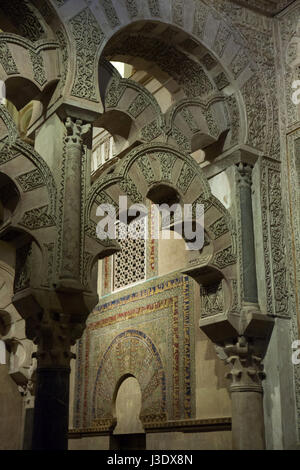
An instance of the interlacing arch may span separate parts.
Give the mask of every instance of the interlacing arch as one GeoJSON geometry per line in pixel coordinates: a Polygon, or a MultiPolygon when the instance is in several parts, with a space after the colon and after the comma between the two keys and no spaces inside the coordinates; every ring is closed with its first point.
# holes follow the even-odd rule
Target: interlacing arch
{"type": "Polygon", "coordinates": [[[56,233],[56,199],[57,195],[56,185],[52,172],[42,157],[28,144],[19,138],[18,132],[12,118],[4,106],[0,104],[0,180],[1,184],[0,197],[3,214],[0,227],[0,239],[17,244],[19,252],[17,259],[17,273],[15,279],[15,291],[22,287],[21,282],[24,278],[24,268],[31,255],[32,249],[36,253],[40,262],[32,272],[37,284],[40,280],[39,272],[43,265],[43,259],[47,260],[49,247],[56,233]]]}
{"type": "MultiPolygon", "coordinates": [[[[128,196],[128,205],[140,203],[145,204],[148,197],[152,202],[161,204],[165,202],[170,204],[170,193],[182,207],[185,204],[192,204],[194,210],[197,204],[203,204],[205,209],[205,232],[206,242],[204,248],[199,252],[192,252],[191,259],[192,264],[185,268],[188,269],[195,265],[198,269],[196,278],[202,283],[220,282],[221,278],[225,280],[226,284],[225,290],[230,292],[231,284],[236,278],[236,265],[237,261],[235,233],[231,217],[226,209],[212,194],[208,183],[200,167],[190,155],[186,154],[171,146],[155,143],[142,145],[133,150],[116,165],[106,170],[92,187],[87,198],[86,218],[90,221],[86,233],[90,243],[98,243],[90,229],[91,225],[94,229],[100,220],[96,215],[97,207],[101,204],[111,204],[118,210],[119,196],[128,196]]],[[[227,300],[227,307],[229,310],[231,301],[227,300]]],[[[195,273],[189,273],[195,277],[195,273]]]]}
{"type": "Polygon", "coordinates": [[[71,100],[82,99],[86,104],[87,109],[99,113],[99,107],[105,108],[99,85],[99,62],[102,57],[112,60],[139,58],[165,65],[172,78],[179,81],[189,97],[203,97],[203,91],[226,92],[224,96],[229,110],[229,121],[233,124],[231,141],[227,146],[232,147],[237,144],[248,144],[267,153],[275,151],[276,145],[273,129],[273,106],[257,65],[251,56],[246,40],[231,23],[229,19],[221,16],[209,2],[190,0],[180,2],[180,9],[175,1],[145,0],[128,2],[123,0],[115,3],[108,1],[94,9],[94,4],[83,8],[81,4],[74,5],[73,17],[69,18],[68,10],[57,6],[57,12],[62,21],[67,21],[69,33],[74,39],[74,50],[70,57],[76,58],[74,81],[66,90],[66,97],[71,100]],[[82,67],[87,63],[87,49],[94,58],[88,69],[82,67]],[[161,57],[168,48],[172,48],[168,63],[161,57]],[[182,58],[185,64],[183,68],[178,67],[177,56],[182,58]]]}

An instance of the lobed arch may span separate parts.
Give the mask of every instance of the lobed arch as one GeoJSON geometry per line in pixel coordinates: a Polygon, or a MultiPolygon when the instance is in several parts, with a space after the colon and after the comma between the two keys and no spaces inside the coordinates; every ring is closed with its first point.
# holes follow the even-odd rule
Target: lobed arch
{"type": "MultiPolygon", "coordinates": [[[[49,256],[49,248],[53,254],[53,240],[56,234],[56,185],[51,170],[37,152],[28,144],[19,138],[16,127],[10,115],[5,107],[0,105],[0,182],[1,186],[0,193],[1,206],[10,209],[5,211],[6,215],[0,226],[0,238],[14,246],[17,253],[17,263],[15,281],[15,292],[26,287],[28,279],[26,279],[25,272],[33,276],[35,285],[39,285],[44,275],[40,274],[43,264],[43,259],[47,260],[49,256]],[[30,261],[33,251],[36,255],[37,261],[35,267],[30,271],[27,265],[30,261]]],[[[46,282],[43,278],[42,282],[46,287],[46,282]]]]}
{"type": "MultiPolygon", "coordinates": [[[[226,315],[234,306],[234,298],[233,287],[237,278],[237,251],[235,230],[230,214],[225,208],[212,194],[208,183],[202,171],[192,157],[169,145],[158,143],[153,143],[140,146],[133,150],[116,165],[104,172],[91,188],[87,198],[86,218],[90,221],[88,225],[96,230],[97,223],[101,220],[96,214],[97,208],[100,204],[109,203],[119,210],[118,204],[119,196],[126,194],[129,200],[128,205],[132,204],[145,203],[148,198],[155,203],[167,203],[192,204],[194,211],[197,203],[204,205],[205,213],[205,244],[202,250],[189,252],[187,265],[183,270],[202,285],[219,284],[224,290],[226,315]],[[170,194],[176,196],[177,200],[169,201],[170,194]]],[[[86,232],[89,244],[102,243],[95,236],[89,228],[86,232]]],[[[113,243],[110,239],[106,243],[113,243]]]]}
{"type": "Polygon", "coordinates": [[[40,41],[37,43],[33,43],[29,40],[12,33],[0,33],[0,79],[5,82],[9,99],[14,96],[16,100],[17,95],[13,86],[15,81],[19,87],[23,87],[25,95],[19,103],[15,103],[18,109],[26,105],[28,101],[35,99],[54,82],[58,82],[60,77],[58,54],[59,45],[56,40],[40,41]],[[27,98],[26,102],[23,101],[27,98]]]}
{"type": "Polygon", "coordinates": [[[118,146],[118,154],[134,144],[155,141],[165,142],[175,146],[184,151],[190,152],[211,147],[208,151],[212,152],[212,147],[217,144],[224,149],[234,142],[233,124],[230,119],[230,114],[224,95],[216,93],[205,99],[184,99],[174,103],[168,111],[163,113],[158,103],[153,95],[141,85],[130,79],[123,79],[112,65],[103,60],[102,87],[101,92],[105,108],[104,112],[94,125],[105,128],[116,138],[121,135],[126,140],[122,147],[118,146]],[[226,137],[231,129],[230,136],[226,137]]]}
{"type": "Polygon", "coordinates": [[[226,89],[226,93],[232,118],[240,127],[235,143],[245,143],[268,153],[272,146],[273,120],[272,116],[273,108],[269,96],[260,76],[260,71],[249,51],[246,39],[237,31],[228,18],[223,18],[209,2],[195,0],[179,1],[145,0],[128,2],[124,0],[117,2],[108,0],[100,4],[92,0],[88,8],[81,5],[74,5],[71,13],[68,3],[60,2],[60,8],[56,3],[58,16],[65,22],[74,41],[76,63],[73,83],[67,90],[66,96],[75,102],[77,99],[84,100],[87,108],[96,112],[104,108],[99,92],[98,71],[99,61],[111,41],[128,27],[134,28],[137,23],[150,24],[155,23],[159,29],[163,24],[177,46],[181,38],[186,44],[186,56],[197,55],[203,66],[218,90],[226,89]],[[86,43],[95,60],[84,70],[87,58],[86,43]],[[89,91],[83,83],[83,73],[87,79],[86,84],[89,84],[89,91]],[[82,40],[82,33],[87,30],[91,32],[82,40]],[[174,41],[174,30],[177,34],[174,41]]]}

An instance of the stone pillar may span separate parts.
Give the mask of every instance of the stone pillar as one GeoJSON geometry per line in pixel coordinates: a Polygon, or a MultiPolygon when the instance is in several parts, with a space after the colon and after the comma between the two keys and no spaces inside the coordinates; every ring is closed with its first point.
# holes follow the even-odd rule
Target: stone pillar
{"type": "Polygon", "coordinates": [[[71,118],[67,118],[66,122],[67,136],[65,141],[66,151],[64,197],[63,231],[62,252],[62,260],[60,276],[60,282],[64,287],[77,288],[80,286],[80,258],[81,236],[81,194],[82,196],[81,186],[82,151],[83,137],[92,129],[90,124],[83,125],[82,121],[78,119],[74,122],[71,118]]]}
{"type": "Polygon", "coordinates": [[[39,368],[37,371],[37,379],[36,390],[37,396],[35,404],[34,417],[33,450],[68,450],[68,438],[69,396],[69,380],[70,368],[58,367],[56,368],[39,368]]]}
{"type": "Polygon", "coordinates": [[[38,348],[36,355],[37,360],[36,383],[36,393],[34,413],[33,432],[33,450],[67,450],[68,446],[69,390],[70,360],[74,355],[70,352],[71,346],[75,341],[72,337],[72,325],[68,315],[44,311],[41,324],[37,326],[37,336],[36,341],[38,348]]]}
{"type": "Polygon", "coordinates": [[[243,299],[245,303],[258,304],[257,281],[256,268],[255,253],[254,232],[253,215],[251,186],[252,188],[252,172],[253,168],[251,164],[241,162],[237,165],[240,200],[241,222],[242,248],[243,278],[243,299]]]}
{"type": "Polygon", "coordinates": [[[252,345],[247,341],[245,337],[241,336],[235,344],[227,344],[224,349],[225,353],[227,357],[226,361],[231,367],[231,371],[226,375],[230,382],[230,391],[232,403],[232,441],[234,450],[263,450],[265,447],[264,422],[263,405],[263,394],[262,381],[265,377],[261,363],[262,358],[256,354],[252,345]]]}

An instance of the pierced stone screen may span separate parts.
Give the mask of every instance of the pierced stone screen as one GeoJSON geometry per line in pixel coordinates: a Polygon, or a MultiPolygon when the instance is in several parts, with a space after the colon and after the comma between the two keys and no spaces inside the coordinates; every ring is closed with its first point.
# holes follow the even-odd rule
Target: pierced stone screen
{"type": "Polygon", "coordinates": [[[113,285],[113,289],[117,290],[146,279],[146,239],[145,241],[147,230],[147,219],[145,218],[138,221],[132,221],[128,227],[121,222],[118,227],[118,242],[121,246],[122,250],[114,256],[113,285]],[[132,234],[134,233],[137,239],[133,239],[132,234]],[[125,237],[127,229],[129,234],[125,237]]]}

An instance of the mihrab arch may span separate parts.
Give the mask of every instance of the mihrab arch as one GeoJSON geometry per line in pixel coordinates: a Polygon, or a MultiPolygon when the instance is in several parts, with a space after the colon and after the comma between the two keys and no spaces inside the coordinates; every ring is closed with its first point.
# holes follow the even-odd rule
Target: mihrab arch
{"type": "Polygon", "coordinates": [[[140,415],[142,422],[152,421],[156,418],[162,420],[166,413],[166,380],[164,368],[159,352],[149,337],[143,332],[138,330],[130,329],[122,332],[113,340],[105,352],[99,366],[93,393],[93,417],[95,426],[107,429],[115,426],[114,406],[115,394],[120,385],[120,380],[131,375],[137,379],[141,388],[142,396],[142,407],[140,415]],[[155,401],[150,392],[155,388],[155,401]],[[126,348],[124,343],[127,343],[126,348]]]}

